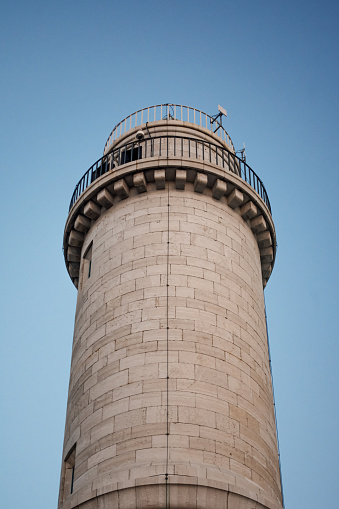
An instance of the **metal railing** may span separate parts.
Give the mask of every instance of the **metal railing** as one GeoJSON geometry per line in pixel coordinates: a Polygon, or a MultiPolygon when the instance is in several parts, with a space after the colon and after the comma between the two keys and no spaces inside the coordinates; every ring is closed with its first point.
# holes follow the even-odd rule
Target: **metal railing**
{"type": "Polygon", "coordinates": [[[102,157],[91,166],[79,181],[75,188],[71,200],[69,210],[89,185],[103,175],[115,168],[137,160],[156,157],[165,159],[169,157],[190,158],[211,163],[239,176],[243,180],[249,184],[263,200],[271,213],[270,204],[266,190],[261,180],[253,170],[240,158],[230,151],[220,146],[200,139],[177,136],[171,136],[165,135],[132,142],[113,150],[102,157]]]}
{"type": "Polygon", "coordinates": [[[105,144],[104,153],[109,149],[116,139],[133,128],[147,122],[151,122],[161,120],[174,120],[192,123],[216,133],[230,148],[234,150],[233,143],[226,130],[211,116],[197,109],[188,106],[171,104],[162,104],[148,107],[137,111],[133,113],[120,122],[114,127],[105,144]]]}

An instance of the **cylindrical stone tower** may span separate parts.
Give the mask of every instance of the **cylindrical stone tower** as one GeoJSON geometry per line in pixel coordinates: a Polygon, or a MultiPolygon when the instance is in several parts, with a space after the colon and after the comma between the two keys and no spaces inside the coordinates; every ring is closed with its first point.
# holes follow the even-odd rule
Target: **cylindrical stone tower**
{"type": "Polygon", "coordinates": [[[244,160],[237,157],[231,140],[217,119],[193,108],[175,105],[159,105],[140,110],[119,123],[108,138],[103,155],[85,174],[74,190],[64,233],[64,252],[68,272],[78,290],[59,500],[59,508],[104,509],[282,509],[282,497],[263,293],[274,263],[276,239],[268,198],[262,182],[244,160]]]}

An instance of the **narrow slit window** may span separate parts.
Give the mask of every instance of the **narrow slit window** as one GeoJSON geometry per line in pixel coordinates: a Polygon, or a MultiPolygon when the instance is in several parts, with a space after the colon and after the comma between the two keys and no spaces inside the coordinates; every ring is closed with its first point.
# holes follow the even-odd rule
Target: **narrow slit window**
{"type": "Polygon", "coordinates": [[[92,243],[91,243],[85,252],[83,256],[83,260],[82,279],[82,284],[83,284],[91,277],[92,269],[92,243]]]}
{"type": "Polygon", "coordinates": [[[65,458],[63,467],[64,471],[63,478],[63,487],[62,498],[63,502],[74,492],[75,470],[76,445],[76,444],[75,443],[65,458]]]}

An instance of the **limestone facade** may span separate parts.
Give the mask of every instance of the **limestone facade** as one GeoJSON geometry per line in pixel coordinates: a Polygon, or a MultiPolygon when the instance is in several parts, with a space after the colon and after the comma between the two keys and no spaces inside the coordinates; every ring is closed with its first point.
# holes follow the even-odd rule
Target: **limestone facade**
{"type": "MultiPolygon", "coordinates": [[[[68,270],[78,288],[77,303],[59,499],[59,509],[168,508],[278,509],[282,507],[279,465],[265,318],[263,290],[274,262],[275,232],[271,216],[266,206],[254,190],[237,175],[186,154],[179,159],[172,155],[166,158],[140,159],[115,168],[92,183],[72,207],[67,221],[64,240],[68,270]]],[[[179,129],[175,122],[168,121],[168,130],[179,129]]],[[[214,136],[196,128],[196,136],[214,136]]]]}

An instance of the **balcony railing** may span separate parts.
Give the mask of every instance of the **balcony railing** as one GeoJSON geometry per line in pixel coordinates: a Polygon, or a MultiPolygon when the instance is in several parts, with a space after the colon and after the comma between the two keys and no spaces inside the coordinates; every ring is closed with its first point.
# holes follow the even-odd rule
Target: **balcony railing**
{"type": "Polygon", "coordinates": [[[165,159],[169,157],[190,158],[201,161],[205,161],[222,168],[227,172],[234,173],[250,185],[263,200],[271,212],[270,204],[266,190],[261,180],[253,170],[241,159],[232,152],[218,145],[198,139],[178,136],[161,136],[132,142],[111,151],[102,157],[90,167],[80,180],[76,186],[71,199],[69,211],[77,200],[89,185],[97,179],[111,170],[136,160],[156,157],[165,159]]]}
{"type": "Polygon", "coordinates": [[[162,104],[148,107],[137,111],[127,117],[115,126],[108,138],[104,149],[104,153],[110,148],[116,139],[133,128],[143,124],[147,122],[151,122],[161,120],[174,120],[192,123],[216,133],[230,148],[234,150],[233,143],[227,132],[220,124],[215,121],[213,117],[197,109],[183,105],[167,104],[162,104]]]}

